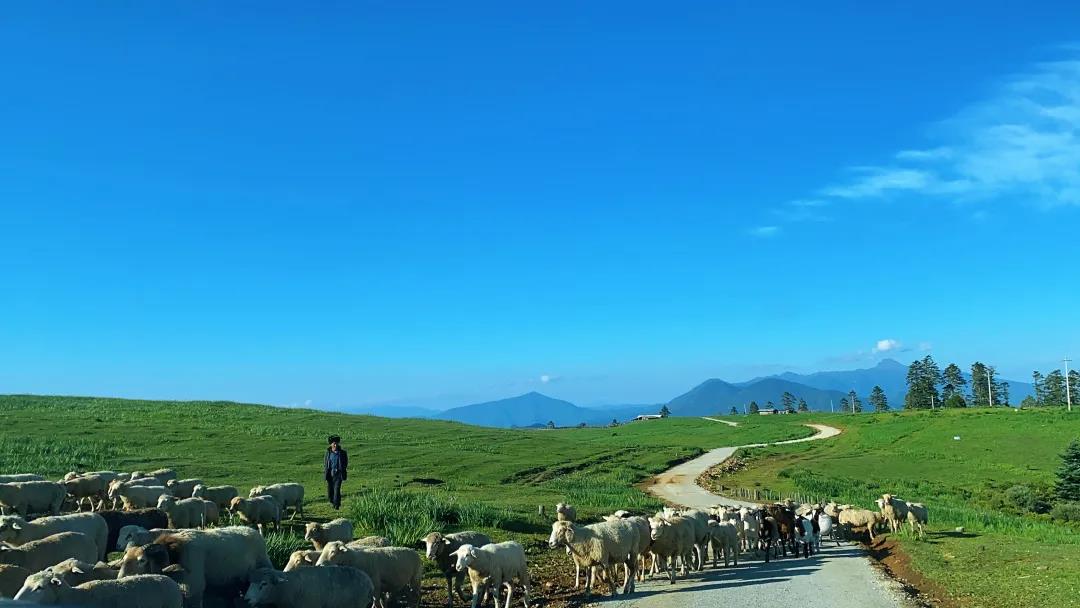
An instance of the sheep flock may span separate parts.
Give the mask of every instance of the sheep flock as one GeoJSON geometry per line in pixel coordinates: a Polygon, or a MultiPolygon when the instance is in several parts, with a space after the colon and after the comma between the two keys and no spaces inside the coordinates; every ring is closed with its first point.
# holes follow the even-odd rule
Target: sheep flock
{"type": "MultiPolygon", "coordinates": [[[[302,532],[312,547],[294,552],[281,572],[271,565],[263,535],[267,527],[281,528],[286,517],[303,517],[304,487],[294,482],[254,486],[246,497],[233,486],[207,486],[200,478],[181,479],[172,468],[149,472],[73,472],[54,482],[30,473],[0,475],[0,599],[50,605],[153,608],[271,606],[282,608],[389,608],[398,604],[419,608],[425,558],[445,580],[446,606],[452,608],[456,598],[477,608],[493,601],[496,608],[508,608],[516,596],[528,607],[534,590],[524,546],[510,539],[501,542],[477,531],[432,532],[409,547],[395,547],[383,536],[355,537],[352,521],[307,522],[302,532]]],[[[885,493],[877,502],[877,511],[829,502],[811,504],[777,503],[748,508],[665,509],[652,514],[619,510],[596,521],[580,521],[574,506],[558,503],[547,547],[566,553],[575,571],[574,585],[587,600],[598,585],[628,597],[636,592],[636,583],[655,577],[673,584],[708,567],[737,567],[740,559],[813,558],[826,538],[837,543],[862,530],[873,540],[879,530],[898,531],[905,526],[921,537],[928,519],[927,506],[885,493]]]]}

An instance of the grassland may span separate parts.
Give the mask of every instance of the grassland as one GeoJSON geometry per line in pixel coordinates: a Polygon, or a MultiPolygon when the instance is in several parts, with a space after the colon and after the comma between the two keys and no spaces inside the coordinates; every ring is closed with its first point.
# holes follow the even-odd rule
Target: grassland
{"type": "Polygon", "coordinates": [[[884,490],[930,505],[932,531],[927,541],[919,541],[904,534],[895,539],[919,573],[948,591],[952,602],[960,606],[1080,606],[1080,528],[1018,509],[1006,496],[1007,489],[1023,484],[1039,494],[1051,485],[1060,454],[1071,439],[1080,435],[1080,417],[1057,409],[1019,411],[1005,408],[853,415],[812,414],[800,418],[844,428],[845,432],[834,440],[747,450],[748,468],[723,477],[723,485],[807,497],[828,497],[869,507],[884,490]],[[953,532],[960,525],[966,529],[964,535],[953,532]]]}

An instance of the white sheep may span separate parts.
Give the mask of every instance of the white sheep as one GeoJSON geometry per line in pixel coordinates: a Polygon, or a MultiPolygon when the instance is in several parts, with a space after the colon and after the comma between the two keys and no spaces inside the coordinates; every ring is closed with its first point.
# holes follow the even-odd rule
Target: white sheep
{"type": "Polygon", "coordinates": [[[58,483],[47,481],[25,481],[23,482],[0,483],[0,505],[10,509],[17,514],[25,517],[33,513],[47,513],[53,515],[59,515],[64,501],[67,495],[66,489],[58,483]]]}
{"type": "Polygon", "coordinates": [[[197,484],[192,491],[192,497],[201,498],[211,501],[218,505],[220,510],[227,510],[232,499],[240,495],[236,487],[230,485],[216,486],[207,486],[203,484],[197,484]]]}
{"type": "Polygon", "coordinates": [[[94,580],[114,580],[118,578],[118,569],[110,568],[105,562],[91,563],[70,558],[43,570],[30,575],[26,578],[24,586],[32,586],[42,578],[48,579],[54,577],[59,578],[72,587],[94,580]]]}
{"type": "Polygon", "coordinates": [[[917,526],[919,538],[925,538],[925,531],[924,527],[928,522],[928,510],[925,504],[912,502],[905,505],[908,507],[907,516],[907,521],[911,527],[911,530],[914,535],[917,526]]]}
{"type": "Polygon", "coordinates": [[[65,488],[66,493],[76,500],[77,509],[81,509],[84,500],[89,501],[91,510],[101,510],[104,506],[107,495],[108,483],[113,480],[98,474],[87,474],[58,482],[65,488]]]}
{"type": "Polygon", "coordinates": [[[392,546],[392,542],[387,537],[381,536],[367,536],[346,543],[348,547],[368,547],[373,548],[384,547],[388,547],[392,546]]]}
{"type": "Polygon", "coordinates": [[[23,567],[9,564],[0,564],[0,599],[12,599],[22,586],[24,582],[33,572],[23,567]]]}
{"type": "Polygon", "coordinates": [[[96,562],[99,552],[95,542],[84,534],[73,532],[62,532],[15,547],[0,543],[0,563],[16,565],[37,572],[71,557],[86,562],[96,562]]]}
{"type": "Polygon", "coordinates": [[[304,539],[312,543],[315,550],[321,551],[324,546],[329,542],[334,541],[351,542],[353,539],[353,526],[352,522],[344,518],[337,518],[327,523],[323,524],[315,522],[311,522],[306,525],[304,539]]]}
{"type": "Polygon", "coordinates": [[[739,510],[741,525],[740,537],[743,551],[758,550],[760,545],[760,522],[757,516],[748,508],[742,506],[739,510]]]}
{"type": "Polygon", "coordinates": [[[18,482],[41,481],[46,481],[45,477],[35,474],[6,474],[4,475],[0,475],[0,483],[13,483],[18,482]]]}
{"type": "Polygon", "coordinates": [[[710,542],[710,534],[708,528],[709,516],[708,512],[702,510],[690,509],[677,514],[691,521],[693,525],[694,535],[694,557],[697,571],[703,570],[706,562],[708,549],[710,542]]]}
{"type": "Polygon", "coordinates": [[[677,516],[665,517],[659,514],[649,520],[651,528],[652,544],[650,550],[653,555],[653,570],[665,569],[668,573],[670,583],[675,584],[675,569],[681,563],[682,576],[687,576],[687,565],[693,552],[694,536],[694,526],[692,521],[677,516]]]}
{"type": "MultiPolygon", "coordinates": [[[[605,516],[604,520],[608,522],[621,521],[626,521],[636,526],[638,530],[638,542],[635,553],[638,555],[637,574],[637,580],[644,581],[645,559],[649,552],[652,543],[651,532],[651,527],[647,517],[639,516],[632,516],[626,511],[617,511],[609,516],[605,516]]],[[[626,577],[630,576],[629,570],[626,570],[626,577]]]]}
{"type": "Polygon", "coordinates": [[[488,536],[473,530],[443,535],[438,532],[432,532],[418,542],[418,548],[423,545],[426,557],[434,562],[445,578],[448,597],[448,606],[453,607],[453,595],[455,591],[463,602],[468,601],[462,589],[465,573],[457,571],[455,551],[463,545],[484,546],[492,542],[488,536]]]}
{"type": "Polygon", "coordinates": [[[245,598],[251,606],[271,605],[277,608],[353,608],[370,606],[374,596],[373,584],[369,576],[361,570],[345,566],[329,566],[316,568],[304,568],[288,572],[280,572],[270,569],[254,570],[245,598]]]}
{"type": "Polygon", "coordinates": [[[261,532],[270,524],[274,524],[275,528],[280,527],[283,510],[278,502],[271,496],[258,496],[254,498],[245,498],[237,496],[231,502],[229,508],[230,513],[239,517],[240,522],[255,527],[261,532]]]}
{"type": "Polygon", "coordinates": [[[108,495],[114,502],[118,499],[122,502],[124,510],[134,510],[155,507],[160,497],[164,495],[171,495],[168,489],[162,485],[139,485],[144,480],[133,480],[128,482],[113,482],[109,487],[108,495]]]}
{"type": "Polygon", "coordinates": [[[191,498],[194,488],[199,485],[204,485],[202,479],[185,479],[181,480],[173,479],[168,480],[164,485],[169,489],[171,494],[178,498],[191,498]]]}
{"type": "Polygon", "coordinates": [[[21,545],[31,541],[38,540],[63,532],[76,532],[84,534],[96,544],[99,550],[96,559],[104,559],[109,550],[107,542],[108,534],[108,526],[104,518],[95,513],[78,513],[73,514],[38,518],[29,522],[18,516],[0,516],[0,541],[5,541],[15,545],[21,545]]]}
{"type": "Polygon", "coordinates": [[[567,521],[576,522],[577,518],[576,509],[571,505],[561,502],[556,505],[556,519],[559,521],[567,521]]]}
{"type": "Polygon", "coordinates": [[[219,517],[218,507],[215,503],[199,498],[190,498],[179,500],[173,496],[161,495],[156,506],[168,515],[170,527],[175,529],[204,527],[210,524],[216,523],[219,517]]]}
{"type": "Polygon", "coordinates": [[[324,547],[317,563],[318,566],[334,565],[349,566],[362,570],[372,579],[375,604],[383,608],[387,606],[385,594],[393,595],[407,590],[410,594],[410,604],[415,608],[419,606],[421,589],[422,565],[419,555],[412,549],[398,547],[370,548],[350,547],[340,541],[332,541],[324,547]]]}
{"type": "Polygon", "coordinates": [[[633,593],[637,567],[637,549],[639,542],[639,529],[636,524],[626,520],[619,519],[583,526],[567,521],[557,521],[553,523],[549,543],[550,548],[563,547],[568,549],[576,562],[583,568],[588,568],[586,576],[585,593],[586,597],[590,596],[597,569],[601,570],[609,576],[611,581],[611,595],[615,594],[614,578],[611,569],[619,564],[625,564],[628,576],[623,586],[623,594],[633,593]]]}
{"type": "Polygon", "coordinates": [[[256,486],[252,488],[249,493],[249,498],[253,498],[259,496],[272,496],[279,504],[281,508],[283,516],[290,506],[293,510],[292,518],[298,516],[303,517],[304,487],[298,483],[282,483],[264,486],[256,486]]]}
{"type": "MultiPolygon", "coordinates": [[[[170,481],[178,478],[178,474],[174,469],[168,468],[162,468],[145,474],[145,477],[157,479],[160,483],[160,485],[166,485],[170,481]]],[[[134,479],[134,472],[132,476],[134,479]]]]}
{"type": "Polygon", "coordinates": [[[896,533],[907,519],[908,511],[907,502],[900,499],[891,494],[885,493],[876,502],[882,515],[889,526],[891,532],[896,533]]]}
{"type": "Polygon", "coordinates": [[[713,554],[713,568],[718,567],[718,558],[721,552],[723,553],[725,568],[729,566],[729,558],[733,560],[734,565],[738,567],[738,558],[740,545],[739,534],[739,528],[735,522],[710,520],[708,526],[710,543],[713,554]]]}
{"type": "MultiPolygon", "coordinates": [[[[523,589],[524,606],[529,607],[530,581],[524,549],[519,543],[512,541],[488,545],[479,548],[468,544],[460,546],[455,553],[457,561],[456,568],[459,572],[468,571],[473,588],[474,604],[476,603],[485,584],[490,584],[496,607],[499,608],[499,597],[502,587],[506,587],[506,598],[501,608],[509,608],[512,600],[513,587],[512,583],[514,578],[518,579],[523,589]]],[[[575,525],[567,520],[556,524],[575,525]]]]}
{"type": "Polygon", "coordinates": [[[160,573],[174,563],[183,569],[189,605],[193,608],[202,608],[205,591],[209,587],[232,587],[246,584],[250,572],[255,569],[273,567],[266,553],[265,542],[259,533],[247,527],[226,527],[203,530],[185,530],[158,538],[153,544],[128,547],[121,561],[119,575],[121,579],[135,575],[160,573]]]}
{"type": "Polygon", "coordinates": [[[875,539],[874,531],[875,527],[883,521],[882,515],[866,509],[850,508],[839,508],[839,525],[844,526],[849,530],[853,528],[865,527],[872,543],[875,539]]]}
{"type": "Polygon", "coordinates": [[[817,541],[817,545],[816,549],[820,552],[820,543],[822,538],[826,536],[835,541],[838,547],[841,544],[836,534],[834,518],[824,511],[822,507],[819,507],[813,511],[811,515],[817,522],[818,526],[817,541]]]}
{"type": "Polygon", "coordinates": [[[304,567],[312,567],[316,566],[322,551],[304,550],[297,550],[292,553],[287,563],[283,569],[284,572],[289,572],[296,569],[304,567]]]}
{"type": "Polygon", "coordinates": [[[181,608],[183,603],[180,587],[168,577],[159,575],[144,575],[120,580],[96,580],[74,587],[70,586],[59,577],[43,578],[34,582],[33,586],[25,585],[16,596],[16,600],[40,604],[55,604],[71,606],[92,606],[100,608],[181,608]]]}

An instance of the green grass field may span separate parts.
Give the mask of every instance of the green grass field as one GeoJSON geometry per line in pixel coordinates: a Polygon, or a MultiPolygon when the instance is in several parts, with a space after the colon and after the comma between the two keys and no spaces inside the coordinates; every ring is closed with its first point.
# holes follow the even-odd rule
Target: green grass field
{"type": "Polygon", "coordinates": [[[868,507],[885,491],[929,504],[932,535],[922,542],[901,534],[900,543],[919,572],[948,589],[959,606],[1080,606],[1080,527],[1051,520],[1048,515],[1024,514],[1009,501],[1005,490],[1023,484],[1038,492],[1051,486],[1061,453],[1070,440],[1080,435],[1080,414],[1070,415],[1061,410],[972,409],[863,415],[813,414],[799,418],[843,428],[845,432],[834,440],[747,450],[749,468],[724,477],[723,485],[812,498],[827,497],[868,507]],[[965,528],[965,535],[947,533],[960,525],[965,528]]]}

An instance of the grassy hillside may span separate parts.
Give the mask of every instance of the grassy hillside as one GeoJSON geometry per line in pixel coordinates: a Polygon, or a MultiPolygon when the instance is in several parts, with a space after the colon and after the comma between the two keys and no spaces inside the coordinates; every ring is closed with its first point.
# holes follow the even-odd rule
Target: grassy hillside
{"type": "Polygon", "coordinates": [[[902,536],[898,541],[918,571],[948,589],[959,606],[1080,605],[1080,528],[1028,511],[1022,503],[1025,497],[1044,495],[1051,485],[1061,452],[1070,440],[1080,435],[1080,417],[1057,409],[1019,411],[1005,408],[853,415],[812,414],[803,418],[843,428],[846,432],[834,440],[747,450],[748,468],[722,478],[722,485],[813,497],[828,497],[869,507],[884,490],[930,505],[932,535],[926,542],[902,536]],[[965,535],[952,532],[957,526],[965,526],[965,535]]]}

